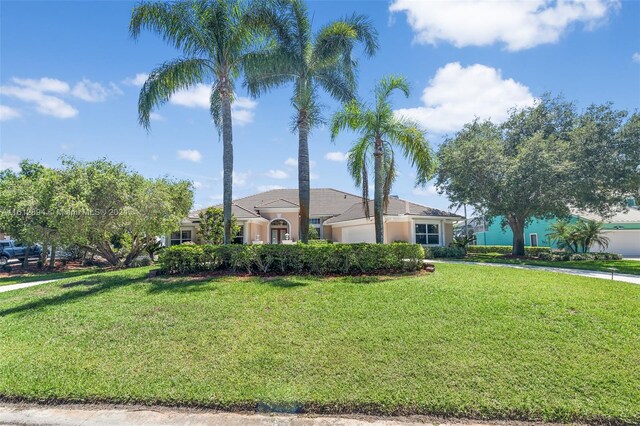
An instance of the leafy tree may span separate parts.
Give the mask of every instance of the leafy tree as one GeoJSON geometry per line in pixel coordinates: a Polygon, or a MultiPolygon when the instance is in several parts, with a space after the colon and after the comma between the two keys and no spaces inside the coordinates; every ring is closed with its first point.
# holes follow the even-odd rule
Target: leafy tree
{"type": "MultiPolygon", "coordinates": [[[[222,209],[210,207],[199,213],[200,225],[198,233],[203,244],[214,244],[218,245],[224,243],[224,218],[222,209]]],[[[240,230],[240,226],[237,223],[236,218],[232,215],[232,235],[237,235],[240,230]]]]}
{"type": "Polygon", "coordinates": [[[312,225],[309,226],[308,239],[311,240],[317,240],[319,239],[319,235],[318,231],[316,227],[312,225]]]}
{"type": "Polygon", "coordinates": [[[466,202],[487,217],[502,217],[502,226],[509,226],[513,233],[513,255],[524,255],[524,228],[534,218],[569,217],[571,206],[606,215],[626,207],[626,198],[637,198],[640,192],[640,120],[635,113],[625,122],[626,112],[613,111],[610,105],[590,107],[583,115],[577,115],[573,105],[560,99],[545,96],[533,106],[511,111],[509,118],[501,125],[477,120],[464,126],[462,130],[442,144],[438,153],[437,186],[455,202],[466,202]]]}
{"type": "Polygon", "coordinates": [[[318,99],[321,88],[333,98],[345,103],[354,97],[356,84],[355,71],[357,63],[353,58],[352,52],[357,43],[362,43],[366,54],[371,57],[378,48],[377,33],[370,20],[361,15],[353,15],[325,25],[313,36],[307,8],[303,0],[281,0],[275,2],[275,6],[259,12],[260,18],[253,21],[271,30],[276,46],[268,51],[249,54],[245,62],[245,75],[249,92],[256,97],[271,89],[289,83],[293,83],[294,91],[291,101],[295,111],[292,121],[292,130],[298,132],[298,177],[301,241],[308,242],[310,194],[310,179],[308,138],[311,130],[323,122],[321,106],[318,99]]]}
{"type": "Polygon", "coordinates": [[[73,230],[73,242],[92,254],[101,256],[113,266],[129,266],[132,261],[156,241],[156,236],[169,233],[176,228],[191,208],[193,196],[190,183],[186,181],[175,181],[167,178],[147,179],[120,163],[112,163],[105,160],[82,162],[65,157],[61,173],[64,185],[58,198],[60,223],[63,228],[73,230]]]}
{"type": "Polygon", "coordinates": [[[393,112],[389,98],[394,90],[400,90],[407,98],[410,92],[405,77],[389,76],[380,80],[375,87],[375,106],[371,108],[356,101],[348,102],[342,110],[336,113],[331,120],[331,135],[333,140],[343,130],[348,128],[358,132],[359,138],[349,152],[348,163],[349,171],[357,186],[362,188],[362,197],[365,214],[369,217],[368,172],[372,159],[374,170],[374,211],[376,243],[384,243],[383,215],[387,205],[392,185],[396,176],[394,148],[399,148],[416,169],[416,185],[424,186],[433,173],[434,167],[434,157],[423,132],[414,121],[398,117],[393,112]]]}
{"type": "Polygon", "coordinates": [[[150,125],[150,116],[152,109],[167,102],[175,92],[202,83],[212,82],[210,98],[210,112],[218,131],[222,133],[223,147],[223,184],[224,242],[229,244],[233,235],[231,222],[233,155],[231,106],[235,98],[234,87],[247,55],[254,54],[264,47],[253,26],[247,23],[246,17],[250,4],[241,0],[199,0],[171,2],[143,2],[134,8],[130,23],[130,34],[136,40],[144,28],[159,34],[166,42],[180,51],[183,56],[160,65],[151,72],[140,93],[138,107],[140,124],[148,129],[150,125]]]}

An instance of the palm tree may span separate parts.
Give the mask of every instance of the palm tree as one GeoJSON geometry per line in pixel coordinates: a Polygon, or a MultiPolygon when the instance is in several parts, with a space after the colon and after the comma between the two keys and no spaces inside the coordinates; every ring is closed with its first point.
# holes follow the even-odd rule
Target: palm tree
{"type": "Polygon", "coordinates": [[[550,242],[555,242],[560,249],[569,251],[575,253],[578,251],[578,243],[574,225],[573,225],[566,220],[559,220],[549,225],[549,233],[546,235],[550,242]]]}
{"type": "Polygon", "coordinates": [[[352,52],[357,43],[362,43],[366,54],[371,57],[378,48],[377,33],[369,20],[362,15],[353,15],[325,25],[313,36],[307,8],[302,0],[281,0],[265,7],[260,24],[270,29],[277,46],[268,52],[260,52],[248,56],[245,69],[246,85],[249,93],[256,97],[273,88],[293,82],[294,91],[291,101],[295,111],[292,122],[292,131],[298,131],[298,176],[300,215],[300,240],[308,242],[310,195],[310,181],[308,139],[310,131],[322,122],[322,106],[318,103],[319,90],[322,89],[339,102],[346,102],[354,97],[356,84],[355,73],[357,62],[352,57],[352,52]]]}
{"type": "Polygon", "coordinates": [[[604,223],[590,220],[579,220],[575,226],[576,230],[583,252],[589,252],[590,248],[593,244],[597,244],[602,248],[606,249],[609,244],[609,238],[603,235],[602,236],[604,223]]]}
{"type": "Polygon", "coordinates": [[[415,122],[395,115],[390,104],[389,98],[393,91],[400,90],[405,96],[409,96],[409,87],[404,77],[389,76],[380,80],[375,87],[375,105],[373,109],[352,100],[333,116],[331,123],[331,136],[333,140],[340,132],[348,128],[358,132],[360,136],[350,150],[348,160],[348,168],[357,186],[362,187],[362,196],[365,215],[369,218],[368,173],[372,155],[374,166],[374,211],[376,243],[384,243],[383,214],[386,209],[391,188],[396,176],[394,153],[393,148],[397,146],[416,169],[416,185],[425,186],[434,171],[434,157],[423,132],[415,122]]]}
{"type": "Polygon", "coordinates": [[[167,102],[175,92],[203,83],[212,83],[210,97],[210,112],[214,123],[223,139],[223,186],[224,244],[231,243],[231,221],[233,154],[231,106],[234,100],[234,84],[243,66],[244,58],[254,50],[260,50],[263,46],[253,27],[246,20],[249,3],[241,0],[198,0],[167,3],[163,2],[143,2],[134,8],[130,23],[130,33],[133,39],[137,39],[144,28],[162,36],[163,40],[180,51],[183,56],[160,65],[152,71],[141,89],[138,102],[139,122],[144,128],[149,129],[151,112],[154,108],[167,102]]]}

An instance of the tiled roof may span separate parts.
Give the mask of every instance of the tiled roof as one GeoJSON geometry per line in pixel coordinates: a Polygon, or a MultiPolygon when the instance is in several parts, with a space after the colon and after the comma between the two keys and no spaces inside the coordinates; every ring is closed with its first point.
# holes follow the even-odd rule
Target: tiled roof
{"type": "MultiPolygon", "coordinates": [[[[403,200],[396,198],[390,198],[388,206],[385,215],[415,215],[429,217],[463,218],[460,216],[444,211],[403,200]]],[[[365,218],[364,208],[361,201],[352,206],[342,214],[332,218],[323,223],[330,224],[358,219],[365,218]]],[[[373,216],[374,207],[373,201],[369,201],[369,205],[370,215],[373,216]]]]}
{"type": "Polygon", "coordinates": [[[270,208],[297,208],[300,206],[296,203],[283,199],[276,199],[278,200],[273,200],[262,204],[258,206],[255,206],[255,209],[270,208]]]}
{"type": "MultiPolygon", "coordinates": [[[[255,212],[251,208],[251,210],[245,208],[233,202],[232,207],[232,214],[238,219],[244,219],[257,218],[261,217],[255,212]]],[[[199,219],[199,213],[207,209],[201,209],[191,213],[189,216],[190,219],[199,219]]],[[[212,207],[216,208],[222,208],[222,204],[218,205],[212,207]]]]}
{"type": "Polygon", "coordinates": [[[606,223],[616,224],[617,223],[640,223],[640,209],[635,207],[631,207],[625,212],[619,212],[613,215],[612,217],[604,218],[596,214],[582,211],[574,211],[573,213],[578,216],[584,219],[595,221],[602,221],[606,223]]]}

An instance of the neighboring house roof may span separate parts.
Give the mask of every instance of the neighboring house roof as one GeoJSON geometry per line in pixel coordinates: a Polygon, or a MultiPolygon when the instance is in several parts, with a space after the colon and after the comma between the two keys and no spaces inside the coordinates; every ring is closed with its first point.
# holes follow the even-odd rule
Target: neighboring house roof
{"type": "Polygon", "coordinates": [[[300,206],[296,203],[281,198],[279,199],[270,201],[254,207],[256,208],[254,209],[275,208],[297,208],[300,206]]]}
{"type": "Polygon", "coordinates": [[[620,223],[636,223],[640,224],[640,210],[635,207],[631,207],[625,212],[619,212],[615,214],[611,217],[604,218],[597,214],[581,211],[575,211],[574,214],[584,219],[595,221],[600,221],[613,224],[620,223]]]}
{"type": "MultiPolygon", "coordinates": [[[[390,198],[385,215],[389,216],[394,215],[398,216],[402,215],[451,218],[459,219],[463,219],[463,217],[455,214],[403,200],[396,198],[390,198]]],[[[358,202],[343,213],[324,222],[326,224],[331,224],[365,218],[366,216],[362,202],[358,202]]],[[[373,201],[369,201],[369,206],[370,214],[372,217],[374,209],[373,201]]]]}

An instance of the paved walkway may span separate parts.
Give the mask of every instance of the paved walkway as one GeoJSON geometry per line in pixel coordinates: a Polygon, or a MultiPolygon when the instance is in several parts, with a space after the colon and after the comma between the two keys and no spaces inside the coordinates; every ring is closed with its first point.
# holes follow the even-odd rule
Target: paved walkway
{"type": "MultiPolygon", "coordinates": [[[[167,425],[184,426],[204,425],[213,426],[223,425],[228,426],[381,426],[409,426],[426,425],[471,426],[506,425],[506,422],[485,423],[470,421],[451,422],[447,423],[437,419],[423,417],[395,418],[381,418],[369,416],[337,417],[325,416],[254,414],[224,413],[194,409],[180,409],[141,407],[95,407],[89,408],[78,406],[45,406],[2,404],[0,408],[0,425],[79,426],[104,426],[127,425],[163,426],[167,425]]],[[[524,425],[524,422],[513,422],[512,424],[524,425]]]]}
{"type": "Polygon", "coordinates": [[[604,272],[574,269],[551,267],[543,266],[527,265],[507,264],[483,262],[455,261],[439,260],[429,260],[429,262],[444,263],[454,263],[474,265],[498,267],[503,267],[521,269],[536,270],[552,272],[595,278],[625,282],[640,285],[640,276],[638,275],[613,273],[613,278],[611,272],[604,272]]]}
{"type": "Polygon", "coordinates": [[[58,281],[58,279],[53,279],[49,280],[46,280],[30,282],[14,284],[0,286],[0,293],[30,287],[51,282],[58,281]]]}

